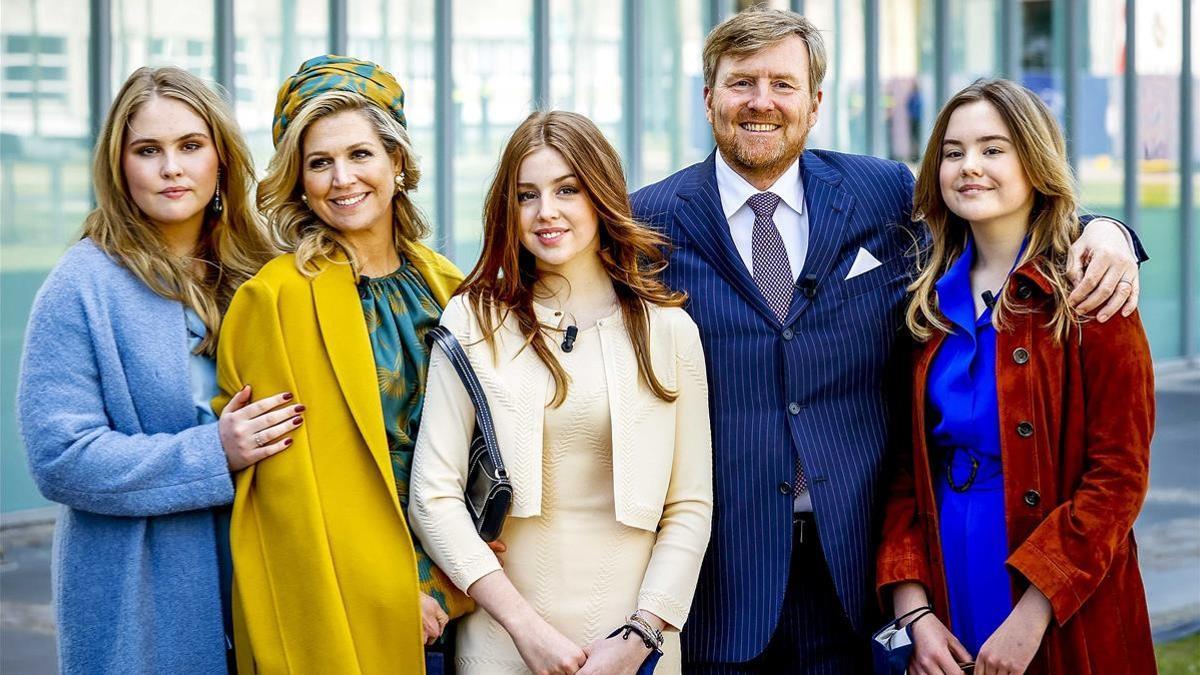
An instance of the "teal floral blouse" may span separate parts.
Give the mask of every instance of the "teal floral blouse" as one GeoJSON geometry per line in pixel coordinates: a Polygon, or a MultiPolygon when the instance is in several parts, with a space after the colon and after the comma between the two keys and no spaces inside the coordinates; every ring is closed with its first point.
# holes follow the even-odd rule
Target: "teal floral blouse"
{"type": "MultiPolygon", "coordinates": [[[[385,277],[367,278],[358,288],[374,357],[393,473],[401,506],[407,509],[409,497],[409,484],[416,436],[424,399],[429,352],[424,342],[425,334],[439,323],[441,309],[420,274],[407,260],[398,269],[385,277]]],[[[433,563],[414,536],[421,590],[435,598],[446,610],[447,602],[445,594],[434,582],[433,563]]]]}

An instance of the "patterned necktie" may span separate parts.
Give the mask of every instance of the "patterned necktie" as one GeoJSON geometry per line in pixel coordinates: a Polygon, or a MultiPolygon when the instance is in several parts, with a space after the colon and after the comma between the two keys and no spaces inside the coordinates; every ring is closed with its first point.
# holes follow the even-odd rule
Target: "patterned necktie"
{"type": "MultiPolygon", "coordinates": [[[[790,306],[795,281],[781,236],[773,220],[773,214],[781,199],[777,194],[764,192],[752,196],[746,201],[756,217],[752,233],[752,255],[753,277],[772,310],[781,322],[785,320],[790,306]]],[[[808,488],[802,465],[797,461],[793,493],[799,495],[805,493],[808,488]]]]}
{"type": "Polygon", "coordinates": [[[754,280],[766,299],[769,306],[781,322],[785,319],[791,303],[795,278],[792,273],[782,238],[773,220],[773,214],[781,199],[778,195],[768,192],[752,195],[746,202],[756,217],[752,232],[752,272],[754,280]]]}

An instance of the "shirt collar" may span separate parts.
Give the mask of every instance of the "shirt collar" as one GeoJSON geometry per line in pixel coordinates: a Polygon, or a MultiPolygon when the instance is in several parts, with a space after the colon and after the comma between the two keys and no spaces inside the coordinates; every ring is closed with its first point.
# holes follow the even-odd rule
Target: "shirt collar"
{"type": "Polygon", "coordinates": [[[804,215],[804,192],[799,170],[799,156],[787,169],[767,190],[760,191],[729,166],[718,149],[716,153],[716,179],[724,216],[728,219],[746,204],[747,199],[760,192],[771,192],[779,196],[783,202],[798,214],[804,215]]]}

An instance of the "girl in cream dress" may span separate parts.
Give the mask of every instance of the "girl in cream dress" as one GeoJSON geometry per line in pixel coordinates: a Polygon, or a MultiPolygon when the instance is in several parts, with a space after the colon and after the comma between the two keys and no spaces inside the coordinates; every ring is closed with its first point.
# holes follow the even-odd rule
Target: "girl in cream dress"
{"type": "Polygon", "coordinates": [[[480,606],[459,625],[456,662],[461,673],[635,673],[651,652],[636,632],[607,636],[631,623],[663,632],[658,674],[680,672],[678,631],[686,620],[710,531],[712,507],[711,447],[704,359],[696,327],[680,306],[686,298],[667,289],[657,277],[663,266],[660,236],[632,220],[619,158],[593,123],[580,115],[557,111],[530,115],[509,140],[487,199],[482,257],[441,318],[463,345],[488,397],[503,457],[514,486],[514,504],[501,536],[508,549],[497,555],[476,534],[462,497],[475,409],[444,353],[435,349],[429,369],[422,429],[416,445],[409,510],[413,528],[433,559],[480,606]]]}

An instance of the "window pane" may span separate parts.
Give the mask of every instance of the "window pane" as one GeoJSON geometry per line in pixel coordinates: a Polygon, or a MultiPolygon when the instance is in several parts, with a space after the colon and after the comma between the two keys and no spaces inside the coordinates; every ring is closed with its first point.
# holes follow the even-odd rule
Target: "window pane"
{"type": "Polygon", "coordinates": [[[455,146],[453,199],[454,203],[454,240],[449,247],[450,257],[461,266],[469,266],[477,259],[481,246],[481,219],[483,199],[494,173],[502,147],[513,130],[530,112],[532,95],[531,75],[532,7],[528,0],[499,3],[492,0],[460,0],[453,5],[454,45],[453,49],[455,146]]]}
{"type": "Polygon", "coordinates": [[[623,17],[622,4],[618,2],[598,3],[585,0],[553,0],[550,4],[550,35],[551,65],[550,100],[552,108],[573,111],[588,116],[605,134],[611,143],[620,148],[623,113],[622,42],[623,17]]]}
{"type": "Polygon", "coordinates": [[[881,52],[879,57],[884,127],[882,148],[884,155],[891,159],[916,164],[923,153],[927,126],[926,121],[936,110],[933,94],[933,74],[932,3],[903,2],[899,3],[885,3],[880,7],[881,25],[887,27],[880,35],[881,52]]]}
{"type": "Polygon", "coordinates": [[[639,83],[642,101],[641,160],[641,185],[657,181],[686,166],[704,159],[712,150],[711,130],[706,120],[703,97],[702,49],[704,36],[702,3],[698,0],[662,0],[638,4],[644,29],[641,51],[642,70],[639,83]]]}
{"type": "Polygon", "coordinates": [[[1179,212],[1179,77],[1182,54],[1181,7],[1179,3],[1137,3],[1137,48],[1136,61],[1138,80],[1139,233],[1153,257],[1153,263],[1142,268],[1142,289],[1141,310],[1154,357],[1160,359],[1181,356],[1181,238],[1179,212]]]}
{"type": "Polygon", "coordinates": [[[1028,0],[1020,3],[1021,45],[1020,64],[1023,84],[1041,97],[1055,114],[1061,125],[1065,108],[1063,94],[1064,89],[1061,74],[1062,29],[1064,8],[1055,6],[1050,0],[1028,0]]]}
{"type": "Polygon", "coordinates": [[[278,89],[284,79],[293,74],[301,63],[310,57],[326,53],[328,49],[328,3],[321,0],[263,0],[256,2],[235,2],[235,90],[237,118],[254,156],[256,168],[261,176],[274,152],[271,137],[272,117],[278,89]]]}
{"type": "Polygon", "coordinates": [[[1088,42],[1084,47],[1083,71],[1080,76],[1081,102],[1079,124],[1080,133],[1076,147],[1079,158],[1079,179],[1082,206],[1089,211],[1119,217],[1124,211],[1123,188],[1124,174],[1123,127],[1124,117],[1123,94],[1125,39],[1125,2],[1121,0],[1089,0],[1085,17],[1088,42]]]}
{"type": "Polygon", "coordinates": [[[112,54],[114,67],[112,75],[113,91],[118,91],[130,73],[137,68],[144,66],[178,66],[202,78],[212,80],[214,72],[214,59],[213,46],[214,24],[213,4],[211,0],[185,3],[174,0],[112,0],[113,19],[112,54]]]}
{"type": "Polygon", "coordinates": [[[863,3],[843,0],[805,0],[805,14],[821,32],[826,44],[828,67],[823,85],[824,97],[820,108],[818,121],[810,135],[808,146],[857,153],[866,153],[865,60],[865,32],[863,3]]]}
{"type": "MultiPolygon", "coordinates": [[[[947,96],[952,96],[961,89],[977,79],[985,77],[995,77],[1000,70],[999,51],[1001,13],[1000,0],[960,0],[948,3],[949,13],[949,33],[945,38],[949,43],[950,76],[947,85],[947,96]]],[[[923,32],[932,41],[932,21],[923,32]]],[[[922,3],[931,8],[933,3],[922,3]]]]}
{"type": "Polygon", "coordinates": [[[4,68],[0,99],[0,513],[47,505],[32,485],[15,419],[15,389],[24,332],[34,294],[63,251],[75,240],[91,204],[89,169],[90,157],[88,79],[89,4],[86,0],[36,1],[4,4],[4,68]]]}
{"type": "Polygon", "coordinates": [[[394,75],[405,91],[405,112],[410,136],[417,154],[422,175],[418,189],[411,197],[430,220],[435,242],[441,230],[440,224],[433,221],[436,189],[436,167],[434,61],[434,0],[348,0],[349,54],[378,63],[394,75]]]}

